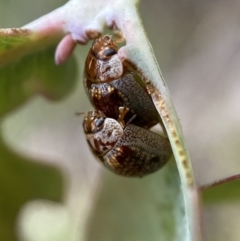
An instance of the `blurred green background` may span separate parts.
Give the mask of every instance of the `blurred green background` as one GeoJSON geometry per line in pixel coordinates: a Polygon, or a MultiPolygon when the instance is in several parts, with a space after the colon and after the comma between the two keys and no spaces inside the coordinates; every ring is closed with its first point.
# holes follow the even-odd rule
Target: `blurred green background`
{"type": "MultiPolygon", "coordinates": [[[[140,12],[145,28],[170,91],[181,122],[191,157],[197,184],[202,185],[240,172],[239,158],[240,154],[240,106],[239,102],[240,72],[240,28],[240,2],[236,0],[199,0],[195,1],[185,0],[149,0],[140,2],[140,12]]],[[[120,177],[113,177],[93,160],[83,137],[81,120],[73,114],[78,111],[87,111],[92,109],[83,90],[81,79],[84,60],[89,46],[78,46],[74,54],[78,62],[79,70],[79,83],[74,91],[61,102],[50,102],[40,97],[34,97],[18,110],[12,113],[4,120],[2,129],[4,140],[12,148],[18,152],[34,158],[41,159],[43,163],[54,164],[61,168],[66,185],[64,196],[64,206],[50,201],[37,200],[25,205],[18,218],[17,231],[23,241],[58,240],[97,240],[91,236],[93,231],[89,226],[93,207],[97,206],[96,202],[103,194],[103,201],[106,196],[99,191],[103,182],[100,177],[103,172],[107,180],[114,180],[120,177]]],[[[203,224],[205,240],[212,241],[239,240],[240,200],[233,203],[223,203],[213,204],[203,208],[203,224]]],[[[65,3],[65,1],[9,0],[0,0],[0,19],[1,27],[19,27],[51,11],[65,3]]],[[[143,186],[153,182],[158,174],[148,177],[143,186]]],[[[150,191],[138,195],[152,195],[157,189],[157,183],[150,191]]],[[[124,185],[128,185],[128,181],[124,180],[124,185]]]]}

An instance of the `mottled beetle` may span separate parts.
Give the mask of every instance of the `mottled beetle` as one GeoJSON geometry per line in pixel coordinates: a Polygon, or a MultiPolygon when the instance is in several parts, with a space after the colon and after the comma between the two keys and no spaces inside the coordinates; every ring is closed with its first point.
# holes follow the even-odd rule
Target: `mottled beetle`
{"type": "MultiPolygon", "coordinates": [[[[107,168],[120,175],[141,177],[156,171],[162,167],[168,160],[172,152],[169,141],[161,136],[144,128],[131,124],[125,124],[124,118],[129,109],[119,107],[119,116],[118,120],[106,117],[102,111],[97,110],[88,112],[87,116],[84,117],[83,126],[87,141],[90,147],[93,152],[107,168]]],[[[134,120],[129,120],[129,122],[133,121],[134,120]]]]}
{"type": "Polygon", "coordinates": [[[143,127],[149,128],[159,122],[159,117],[151,98],[144,87],[143,83],[139,82],[139,77],[128,69],[119,58],[117,52],[119,51],[115,41],[108,34],[95,40],[92,45],[85,62],[85,80],[84,78],[85,87],[91,102],[96,109],[101,111],[108,117],[116,120],[118,119],[119,107],[127,107],[129,110],[125,117],[126,123],[132,116],[136,116],[132,123],[132,124],[143,127]]]}

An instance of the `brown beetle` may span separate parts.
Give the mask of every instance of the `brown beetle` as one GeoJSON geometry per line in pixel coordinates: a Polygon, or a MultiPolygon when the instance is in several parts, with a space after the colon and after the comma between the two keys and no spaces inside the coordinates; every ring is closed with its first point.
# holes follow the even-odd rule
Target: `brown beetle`
{"type": "Polygon", "coordinates": [[[126,123],[133,115],[135,117],[132,123],[138,126],[149,128],[158,123],[159,121],[159,117],[151,98],[147,92],[140,78],[123,65],[117,54],[118,48],[115,41],[108,34],[95,40],[92,45],[85,62],[85,80],[84,78],[85,87],[91,102],[96,109],[101,111],[108,117],[117,120],[119,111],[118,108],[122,106],[127,107],[129,110],[125,117],[126,123]]]}
{"type": "Polygon", "coordinates": [[[124,124],[124,118],[128,110],[127,108],[123,108],[119,107],[120,112],[118,121],[111,118],[107,118],[103,112],[98,110],[89,112],[84,118],[83,125],[84,131],[89,145],[94,154],[99,157],[101,161],[107,168],[116,173],[125,176],[136,176],[141,177],[156,171],[162,167],[169,159],[172,153],[171,147],[168,139],[146,129],[132,124],[124,124]]]}

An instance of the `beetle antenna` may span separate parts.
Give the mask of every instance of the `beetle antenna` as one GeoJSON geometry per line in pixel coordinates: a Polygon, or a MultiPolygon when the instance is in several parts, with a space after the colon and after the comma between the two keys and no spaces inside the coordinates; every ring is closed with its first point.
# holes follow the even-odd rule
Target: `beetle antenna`
{"type": "Polygon", "coordinates": [[[136,117],[137,115],[136,114],[134,115],[130,118],[126,124],[126,126],[130,124],[132,123],[130,122],[134,122],[133,121],[136,117]]]}
{"type": "Polygon", "coordinates": [[[85,117],[85,113],[83,112],[76,112],[75,115],[77,116],[81,116],[85,117]]]}

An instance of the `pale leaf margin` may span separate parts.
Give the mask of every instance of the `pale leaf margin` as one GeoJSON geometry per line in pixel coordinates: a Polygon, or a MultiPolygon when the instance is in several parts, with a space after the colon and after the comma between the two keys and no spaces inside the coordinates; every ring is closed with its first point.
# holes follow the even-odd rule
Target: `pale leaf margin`
{"type": "MultiPolygon", "coordinates": [[[[119,50],[118,54],[122,61],[134,68],[143,78],[156,107],[162,119],[172,146],[173,152],[175,157],[181,180],[182,190],[184,197],[184,202],[186,213],[186,228],[188,234],[184,241],[201,241],[201,233],[199,213],[199,201],[198,192],[195,183],[190,160],[188,152],[185,146],[181,127],[171,99],[169,91],[164,80],[150,44],[144,31],[137,9],[138,0],[102,0],[94,1],[91,5],[91,1],[79,0],[71,0],[63,6],[23,27],[29,31],[36,33],[37,39],[42,39],[40,44],[50,42],[57,37],[66,35],[61,41],[56,51],[55,58],[56,63],[60,64],[66,60],[72,53],[77,43],[86,44],[88,40],[97,38],[103,31],[106,25],[110,28],[117,28],[121,30],[126,41],[126,45],[119,50]],[[143,62],[142,60],[148,60],[143,62]]],[[[39,45],[39,41],[33,41],[34,45],[39,45]]]]}

